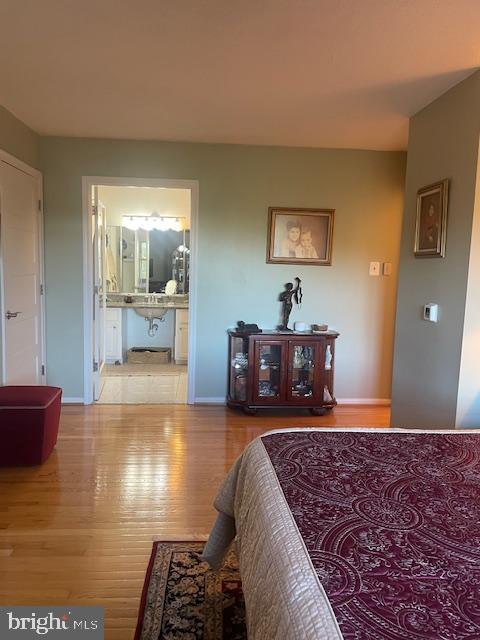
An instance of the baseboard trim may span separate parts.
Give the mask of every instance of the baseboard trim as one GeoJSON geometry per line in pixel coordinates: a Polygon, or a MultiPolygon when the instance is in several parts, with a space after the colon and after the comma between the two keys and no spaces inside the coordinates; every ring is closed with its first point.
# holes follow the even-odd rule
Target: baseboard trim
{"type": "MultiPolygon", "coordinates": [[[[390,398],[337,398],[338,405],[367,405],[390,406],[391,402],[390,398]]],[[[199,404],[222,405],[226,404],[226,401],[224,397],[196,397],[193,404],[199,404]]]]}
{"type": "Polygon", "coordinates": [[[79,404],[83,405],[84,403],[84,398],[82,397],[62,397],[62,404],[79,404]]]}
{"type": "Polygon", "coordinates": [[[194,399],[194,405],[201,404],[225,405],[226,401],[225,397],[198,397],[194,399]]]}
{"type": "Polygon", "coordinates": [[[391,406],[391,399],[387,398],[337,398],[338,405],[368,405],[387,406],[391,406]]]}
{"type": "MultiPolygon", "coordinates": [[[[367,405],[390,406],[391,400],[387,398],[337,398],[338,405],[367,405]]],[[[225,405],[226,401],[224,397],[196,397],[194,401],[194,405],[225,405]]],[[[62,404],[84,404],[84,398],[80,397],[62,397],[62,404]]]]}

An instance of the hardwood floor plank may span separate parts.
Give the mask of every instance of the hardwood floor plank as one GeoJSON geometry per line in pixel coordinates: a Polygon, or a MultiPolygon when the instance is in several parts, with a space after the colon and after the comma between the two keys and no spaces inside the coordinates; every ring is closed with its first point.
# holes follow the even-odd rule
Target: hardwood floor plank
{"type": "Polygon", "coordinates": [[[42,467],[0,468],[0,605],[25,604],[96,604],[105,607],[106,640],[132,640],[141,592],[153,540],[206,536],[215,518],[212,502],[219,485],[235,459],[252,439],[271,429],[306,426],[388,426],[390,416],[388,407],[338,407],[330,415],[314,417],[306,413],[268,411],[250,417],[218,406],[156,405],[96,405],[91,407],[67,406],[63,407],[59,439],[55,451],[42,467]]]}

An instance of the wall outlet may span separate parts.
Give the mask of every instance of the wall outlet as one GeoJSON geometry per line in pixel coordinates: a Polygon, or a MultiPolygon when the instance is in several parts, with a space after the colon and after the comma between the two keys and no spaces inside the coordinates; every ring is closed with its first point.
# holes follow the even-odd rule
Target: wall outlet
{"type": "Polygon", "coordinates": [[[369,273],[370,276],[379,276],[380,274],[380,262],[370,262],[369,273]]]}
{"type": "Polygon", "coordinates": [[[392,273],[392,263],[390,262],[387,262],[383,263],[383,275],[386,276],[390,276],[392,273]]]}

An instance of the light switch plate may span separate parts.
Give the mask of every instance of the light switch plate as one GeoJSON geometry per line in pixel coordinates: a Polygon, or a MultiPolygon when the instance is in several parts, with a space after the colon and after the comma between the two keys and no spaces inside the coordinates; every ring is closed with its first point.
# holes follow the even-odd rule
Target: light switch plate
{"type": "Polygon", "coordinates": [[[434,303],[429,303],[424,305],[423,318],[428,321],[436,323],[438,322],[438,304],[434,303]]]}
{"type": "Polygon", "coordinates": [[[370,262],[369,273],[370,276],[379,276],[380,274],[380,262],[370,262]]]}
{"type": "Polygon", "coordinates": [[[390,276],[392,273],[392,263],[390,262],[387,262],[383,263],[383,275],[386,276],[390,276]]]}

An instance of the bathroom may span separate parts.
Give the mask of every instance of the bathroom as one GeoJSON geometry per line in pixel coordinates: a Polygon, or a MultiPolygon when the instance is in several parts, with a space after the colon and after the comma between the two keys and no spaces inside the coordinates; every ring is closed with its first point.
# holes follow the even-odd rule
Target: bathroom
{"type": "Polygon", "coordinates": [[[94,241],[94,287],[97,311],[94,323],[94,341],[97,347],[97,373],[94,396],[99,404],[144,404],[167,403],[183,404],[187,402],[189,289],[190,281],[190,244],[191,194],[190,189],[153,187],[98,185],[92,189],[92,212],[96,237],[94,241]]]}

